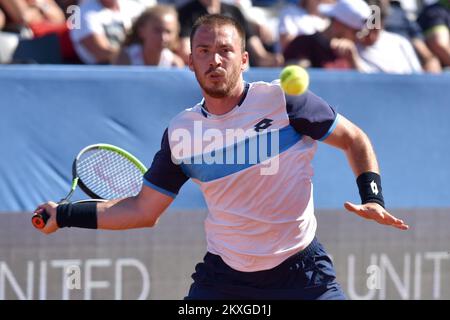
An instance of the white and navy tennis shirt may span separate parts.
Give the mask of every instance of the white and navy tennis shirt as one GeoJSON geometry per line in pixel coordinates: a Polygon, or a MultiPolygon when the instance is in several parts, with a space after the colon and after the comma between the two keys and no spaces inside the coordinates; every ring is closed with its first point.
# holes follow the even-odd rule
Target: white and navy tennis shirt
{"type": "Polygon", "coordinates": [[[290,256],[306,247],[314,238],[317,224],[314,214],[312,180],[313,170],[311,164],[316,148],[316,140],[323,140],[334,130],[339,117],[333,108],[323,100],[309,91],[299,96],[285,96],[277,80],[271,83],[263,82],[246,83],[244,97],[238,105],[227,113],[219,116],[208,113],[202,102],[178,114],[170,123],[162,138],[161,148],[156,154],[150,168],[144,176],[144,184],[174,198],[183,184],[190,178],[199,185],[206,201],[209,210],[205,223],[205,228],[208,251],[221,257],[228,265],[237,270],[246,272],[264,270],[275,267],[290,256]]]}

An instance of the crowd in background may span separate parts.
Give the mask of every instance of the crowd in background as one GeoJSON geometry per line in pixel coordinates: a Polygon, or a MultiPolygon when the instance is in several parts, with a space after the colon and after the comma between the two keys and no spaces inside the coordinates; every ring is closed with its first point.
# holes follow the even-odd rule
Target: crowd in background
{"type": "Polygon", "coordinates": [[[54,48],[60,59],[54,63],[88,64],[146,65],[166,67],[186,67],[190,50],[189,35],[194,21],[203,14],[220,13],[234,17],[242,24],[246,32],[246,47],[250,55],[250,67],[279,67],[289,64],[297,64],[307,67],[334,69],[352,69],[368,73],[380,72],[404,74],[425,72],[438,73],[450,69],[450,0],[252,0],[41,0],[0,0],[0,63],[34,63],[33,54],[39,50],[39,46],[50,46],[37,41],[51,36],[58,39],[54,48]],[[15,52],[22,42],[30,46],[29,56],[17,58],[15,52]]]}

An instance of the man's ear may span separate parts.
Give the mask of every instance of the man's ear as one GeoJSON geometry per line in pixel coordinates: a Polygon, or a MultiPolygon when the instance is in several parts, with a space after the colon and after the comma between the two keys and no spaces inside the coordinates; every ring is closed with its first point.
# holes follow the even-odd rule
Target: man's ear
{"type": "Polygon", "coordinates": [[[194,71],[194,69],[192,57],[192,53],[190,53],[188,57],[188,66],[191,71],[194,71]]]}
{"type": "Polygon", "coordinates": [[[247,51],[246,51],[242,54],[242,58],[241,63],[242,61],[241,71],[244,71],[248,69],[249,67],[249,55],[247,51]]]}

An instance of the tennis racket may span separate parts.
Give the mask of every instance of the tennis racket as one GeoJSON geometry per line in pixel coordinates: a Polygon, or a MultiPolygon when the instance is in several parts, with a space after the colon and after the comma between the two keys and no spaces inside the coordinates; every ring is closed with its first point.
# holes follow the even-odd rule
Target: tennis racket
{"type": "MultiPolygon", "coordinates": [[[[137,195],[141,189],[143,178],[146,168],[138,159],[128,152],[116,146],[107,144],[94,144],[86,147],[80,151],[74,160],[72,166],[72,182],[70,192],[57,204],[67,203],[78,185],[91,199],[78,201],[73,203],[86,202],[101,202],[109,200],[133,196],[137,195]]],[[[46,211],[39,214],[34,214],[32,218],[32,223],[36,229],[43,229],[50,216],[46,211]]]]}

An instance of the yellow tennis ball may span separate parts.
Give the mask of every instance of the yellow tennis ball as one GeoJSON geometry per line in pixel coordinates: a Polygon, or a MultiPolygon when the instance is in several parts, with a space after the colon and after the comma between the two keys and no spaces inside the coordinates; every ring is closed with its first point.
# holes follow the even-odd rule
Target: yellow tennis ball
{"type": "Polygon", "coordinates": [[[289,95],[300,95],[304,93],[308,89],[309,83],[309,75],[305,69],[297,65],[291,65],[286,67],[281,71],[280,78],[281,86],[285,93],[289,95]]]}

